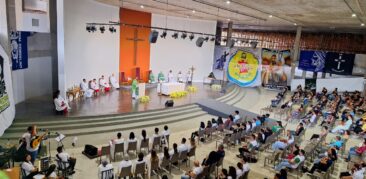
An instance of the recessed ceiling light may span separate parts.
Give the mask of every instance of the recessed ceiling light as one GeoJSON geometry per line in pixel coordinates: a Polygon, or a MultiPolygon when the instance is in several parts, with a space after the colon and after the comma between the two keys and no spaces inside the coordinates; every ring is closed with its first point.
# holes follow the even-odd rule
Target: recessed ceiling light
{"type": "Polygon", "coordinates": [[[192,13],[195,13],[197,11],[193,10],[192,9],[192,13]]]}
{"type": "Polygon", "coordinates": [[[274,16],[270,15],[269,14],[269,18],[272,18],[274,16]]]}
{"type": "Polygon", "coordinates": [[[228,21],[230,21],[229,17],[227,20],[228,21]]]}
{"type": "Polygon", "coordinates": [[[144,8],[144,5],[140,5],[140,8],[144,8]]]}
{"type": "Polygon", "coordinates": [[[365,26],[365,24],[363,23],[361,23],[361,26],[365,26]]]}
{"type": "Polygon", "coordinates": [[[352,17],[356,17],[357,16],[354,12],[352,15],[352,17]]]}
{"type": "Polygon", "coordinates": [[[295,26],[297,26],[297,23],[294,23],[295,26]]]}
{"type": "Polygon", "coordinates": [[[226,2],[226,4],[230,4],[231,2],[228,0],[226,2]]]}

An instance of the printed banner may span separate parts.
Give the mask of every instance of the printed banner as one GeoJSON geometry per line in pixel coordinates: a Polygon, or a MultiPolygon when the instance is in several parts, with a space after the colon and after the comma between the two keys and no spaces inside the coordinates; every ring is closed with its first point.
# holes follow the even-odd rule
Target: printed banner
{"type": "Polygon", "coordinates": [[[326,55],[326,52],[322,51],[301,51],[300,56],[299,65],[298,68],[306,71],[318,72],[322,72],[324,71],[326,55]]]}
{"type": "Polygon", "coordinates": [[[28,68],[28,52],[27,39],[30,34],[30,32],[24,32],[16,31],[12,31],[10,35],[11,45],[11,54],[12,66],[12,70],[15,70],[28,68]]]}
{"type": "Polygon", "coordinates": [[[325,68],[325,72],[333,74],[344,75],[352,75],[353,65],[354,67],[355,54],[349,54],[332,52],[328,52],[326,57],[325,68]]]}
{"type": "Polygon", "coordinates": [[[260,85],[260,66],[261,62],[260,55],[260,50],[256,49],[251,49],[247,48],[249,49],[238,49],[231,57],[228,63],[227,74],[228,79],[232,82],[242,87],[251,87],[260,85]]]}
{"type": "Polygon", "coordinates": [[[316,90],[316,79],[305,79],[305,89],[308,90],[316,90]]]}
{"type": "Polygon", "coordinates": [[[221,79],[227,80],[226,74],[228,63],[230,59],[230,58],[236,51],[236,49],[234,48],[225,47],[221,46],[216,46],[215,49],[214,53],[213,66],[213,73],[216,79],[223,80],[221,79]]]}
{"type": "Polygon", "coordinates": [[[8,95],[6,91],[6,88],[4,74],[4,60],[2,56],[0,56],[0,113],[2,112],[10,106],[9,96],[8,95]]]}
{"type": "Polygon", "coordinates": [[[289,77],[291,73],[291,62],[292,64],[291,51],[289,50],[282,50],[282,51],[267,49],[263,48],[262,51],[261,55],[262,61],[262,67],[261,76],[262,86],[270,88],[278,88],[276,89],[282,88],[287,86],[287,80],[289,77]]]}

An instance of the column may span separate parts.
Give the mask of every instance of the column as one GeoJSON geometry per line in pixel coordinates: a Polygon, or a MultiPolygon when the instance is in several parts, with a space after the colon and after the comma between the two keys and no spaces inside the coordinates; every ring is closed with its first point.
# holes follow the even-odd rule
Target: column
{"type": "Polygon", "coordinates": [[[62,0],[57,0],[56,8],[57,10],[57,55],[58,63],[57,61],[58,69],[58,85],[60,92],[61,96],[65,99],[67,99],[66,96],[66,83],[65,66],[64,41],[64,1],[62,0]]]}
{"type": "Polygon", "coordinates": [[[233,28],[232,30],[233,23],[231,20],[228,24],[227,37],[227,41],[226,46],[229,46],[228,42],[232,39],[232,32],[233,28]]]}
{"type": "Polygon", "coordinates": [[[291,79],[294,79],[295,74],[295,70],[296,66],[295,65],[295,61],[298,61],[300,48],[300,40],[301,36],[302,28],[303,27],[299,26],[297,28],[296,34],[295,41],[293,49],[294,49],[293,59],[291,71],[291,79]]]}

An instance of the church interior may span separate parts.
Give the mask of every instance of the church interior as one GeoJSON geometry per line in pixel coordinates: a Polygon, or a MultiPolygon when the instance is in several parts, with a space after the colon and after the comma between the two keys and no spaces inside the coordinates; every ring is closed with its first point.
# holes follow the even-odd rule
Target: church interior
{"type": "Polygon", "coordinates": [[[113,179],[122,178],[175,179],[202,179],[206,178],[225,179],[337,179],[366,179],[366,0],[110,0],[0,0],[0,179],[113,179]]]}

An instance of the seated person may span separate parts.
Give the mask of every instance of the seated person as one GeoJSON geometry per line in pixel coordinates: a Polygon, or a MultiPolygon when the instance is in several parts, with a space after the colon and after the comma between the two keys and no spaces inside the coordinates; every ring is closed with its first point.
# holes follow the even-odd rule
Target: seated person
{"type": "Polygon", "coordinates": [[[197,177],[197,175],[199,175],[203,170],[203,169],[200,165],[199,161],[195,160],[193,163],[194,165],[193,169],[190,170],[186,172],[184,176],[180,177],[183,179],[191,179],[189,178],[193,179],[197,177]]]}
{"type": "Polygon", "coordinates": [[[163,73],[164,72],[159,72],[158,77],[158,82],[160,83],[165,82],[165,77],[163,73]]]}
{"type": "Polygon", "coordinates": [[[89,88],[88,84],[86,80],[87,79],[83,79],[83,80],[80,85],[81,91],[85,92],[84,93],[84,96],[88,98],[92,97],[93,93],[93,90],[89,88]]]}
{"type": "Polygon", "coordinates": [[[129,158],[129,155],[127,154],[125,154],[123,159],[120,163],[118,169],[118,175],[122,170],[122,168],[124,168],[132,166],[132,162],[129,158]]]}
{"type": "Polygon", "coordinates": [[[90,89],[94,90],[94,95],[96,96],[99,92],[99,86],[96,80],[97,79],[92,79],[94,80],[90,81],[90,82],[89,86],[90,84],[90,89]]]}
{"type": "Polygon", "coordinates": [[[75,158],[69,156],[69,154],[63,151],[63,147],[62,146],[58,146],[60,147],[57,147],[57,151],[58,153],[56,154],[56,158],[61,161],[64,162],[68,162],[66,167],[69,169],[71,174],[75,173],[74,168],[75,168],[76,160],[75,158]]]}
{"type": "Polygon", "coordinates": [[[252,150],[255,150],[258,146],[258,142],[256,140],[256,136],[253,134],[249,136],[248,143],[243,145],[242,148],[237,149],[239,150],[239,155],[237,155],[237,157],[242,158],[249,154],[252,150]]]}
{"type": "Polygon", "coordinates": [[[333,128],[331,132],[334,133],[345,132],[343,131],[349,130],[351,126],[353,123],[353,117],[349,114],[348,113],[347,120],[345,123],[343,121],[334,128],[333,128]]]}
{"type": "Polygon", "coordinates": [[[109,83],[107,83],[104,77],[104,76],[103,74],[99,80],[99,84],[102,89],[104,89],[105,92],[109,92],[110,91],[110,87],[109,83]]]}
{"type": "Polygon", "coordinates": [[[275,168],[276,171],[280,171],[282,169],[287,167],[288,168],[296,169],[299,165],[301,163],[305,160],[305,158],[304,154],[305,154],[304,150],[300,150],[298,155],[293,158],[294,159],[289,160],[285,159],[278,164],[275,168]]]}
{"type": "Polygon", "coordinates": [[[33,177],[42,173],[45,173],[45,177],[55,178],[57,177],[54,171],[56,168],[56,166],[54,164],[50,166],[47,170],[42,171],[38,171],[40,170],[32,164],[31,159],[31,155],[27,154],[26,154],[24,162],[21,165],[21,169],[25,171],[24,172],[26,176],[23,176],[24,178],[29,179],[33,179],[33,177]]]}
{"type": "MultiPolygon", "coordinates": [[[[309,172],[307,173],[313,174],[315,171],[316,170],[323,172],[326,172],[332,164],[334,162],[330,156],[325,156],[320,159],[315,160],[315,161],[311,169],[309,171],[308,169],[304,167],[303,170],[305,172],[309,172]]],[[[330,155],[329,153],[328,155],[330,155]]]]}
{"type": "MultiPolygon", "coordinates": [[[[142,152],[140,152],[137,157],[137,159],[134,163],[134,167],[133,167],[136,171],[136,165],[141,164],[143,163],[143,165],[144,163],[146,168],[146,164],[147,164],[145,160],[144,155],[142,152]]],[[[134,173],[136,172],[134,171],[133,171],[134,173]]]]}
{"type": "Polygon", "coordinates": [[[150,71],[149,74],[149,83],[155,83],[156,81],[155,82],[155,77],[152,71],[150,71]]]}
{"type": "Polygon", "coordinates": [[[119,83],[115,77],[115,76],[113,72],[109,79],[109,81],[112,87],[116,89],[119,89],[120,87],[119,83]]]}
{"type": "Polygon", "coordinates": [[[188,145],[186,143],[186,138],[182,138],[181,143],[177,148],[178,152],[180,153],[184,151],[188,151],[188,145]]]}
{"type": "Polygon", "coordinates": [[[190,139],[190,145],[188,145],[188,152],[192,151],[191,150],[196,148],[196,140],[191,138],[190,139]]]}
{"type": "Polygon", "coordinates": [[[276,173],[274,179],[287,179],[287,173],[286,169],[281,169],[279,173],[276,173]]]}
{"type": "Polygon", "coordinates": [[[362,155],[366,150],[366,139],[364,139],[364,141],[362,143],[355,147],[351,147],[348,154],[347,161],[350,161],[352,155],[358,156],[362,156],[362,155]]]}
{"type": "Polygon", "coordinates": [[[277,125],[272,126],[272,129],[271,129],[273,133],[277,133],[279,130],[283,128],[282,123],[281,121],[277,121],[277,125]]]}
{"type": "Polygon", "coordinates": [[[336,136],[335,140],[332,140],[328,146],[330,147],[334,147],[338,149],[339,150],[343,145],[343,141],[340,136],[336,136]]]}
{"type": "Polygon", "coordinates": [[[304,132],[304,128],[303,123],[299,123],[299,124],[296,128],[296,129],[293,133],[293,135],[298,136],[302,133],[303,130],[304,132]]]}
{"type": "Polygon", "coordinates": [[[322,138],[327,136],[328,132],[328,127],[327,126],[323,126],[321,130],[321,133],[319,134],[313,134],[311,138],[310,139],[310,140],[322,138]]]}
{"type": "Polygon", "coordinates": [[[365,164],[362,162],[363,163],[358,163],[354,164],[354,166],[351,170],[350,172],[341,172],[340,177],[342,179],[364,179],[365,168],[365,164]]]}
{"type": "Polygon", "coordinates": [[[122,135],[119,131],[117,134],[117,138],[115,139],[110,140],[109,142],[110,150],[111,157],[113,160],[114,155],[113,155],[115,150],[113,149],[115,149],[115,145],[118,144],[124,143],[124,138],[123,140],[122,135]]]}
{"type": "Polygon", "coordinates": [[[53,98],[56,111],[63,112],[65,114],[71,109],[69,105],[65,99],[64,100],[60,94],[60,92],[58,89],[55,93],[53,98]]]}
{"type": "Polygon", "coordinates": [[[288,145],[287,140],[285,139],[280,139],[278,140],[272,144],[272,150],[274,151],[278,150],[282,150],[286,148],[288,145]]]}
{"type": "MultiPolygon", "coordinates": [[[[108,162],[106,159],[104,159],[99,166],[98,173],[99,178],[102,178],[102,173],[105,171],[107,171],[113,169],[113,165],[109,163],[108,162]]],[[[113,172],[109,173],[110,176],[103,176],[105,178],[112,178],[113,174],[113,172]]]]}
{"type": "Polygon", "coordinates": [[[233,121],[235,124],[238,123],[241,118],[240,114],[239,116],[239,111],[236,110],[234,116],[234,120],[233,121]]]}

